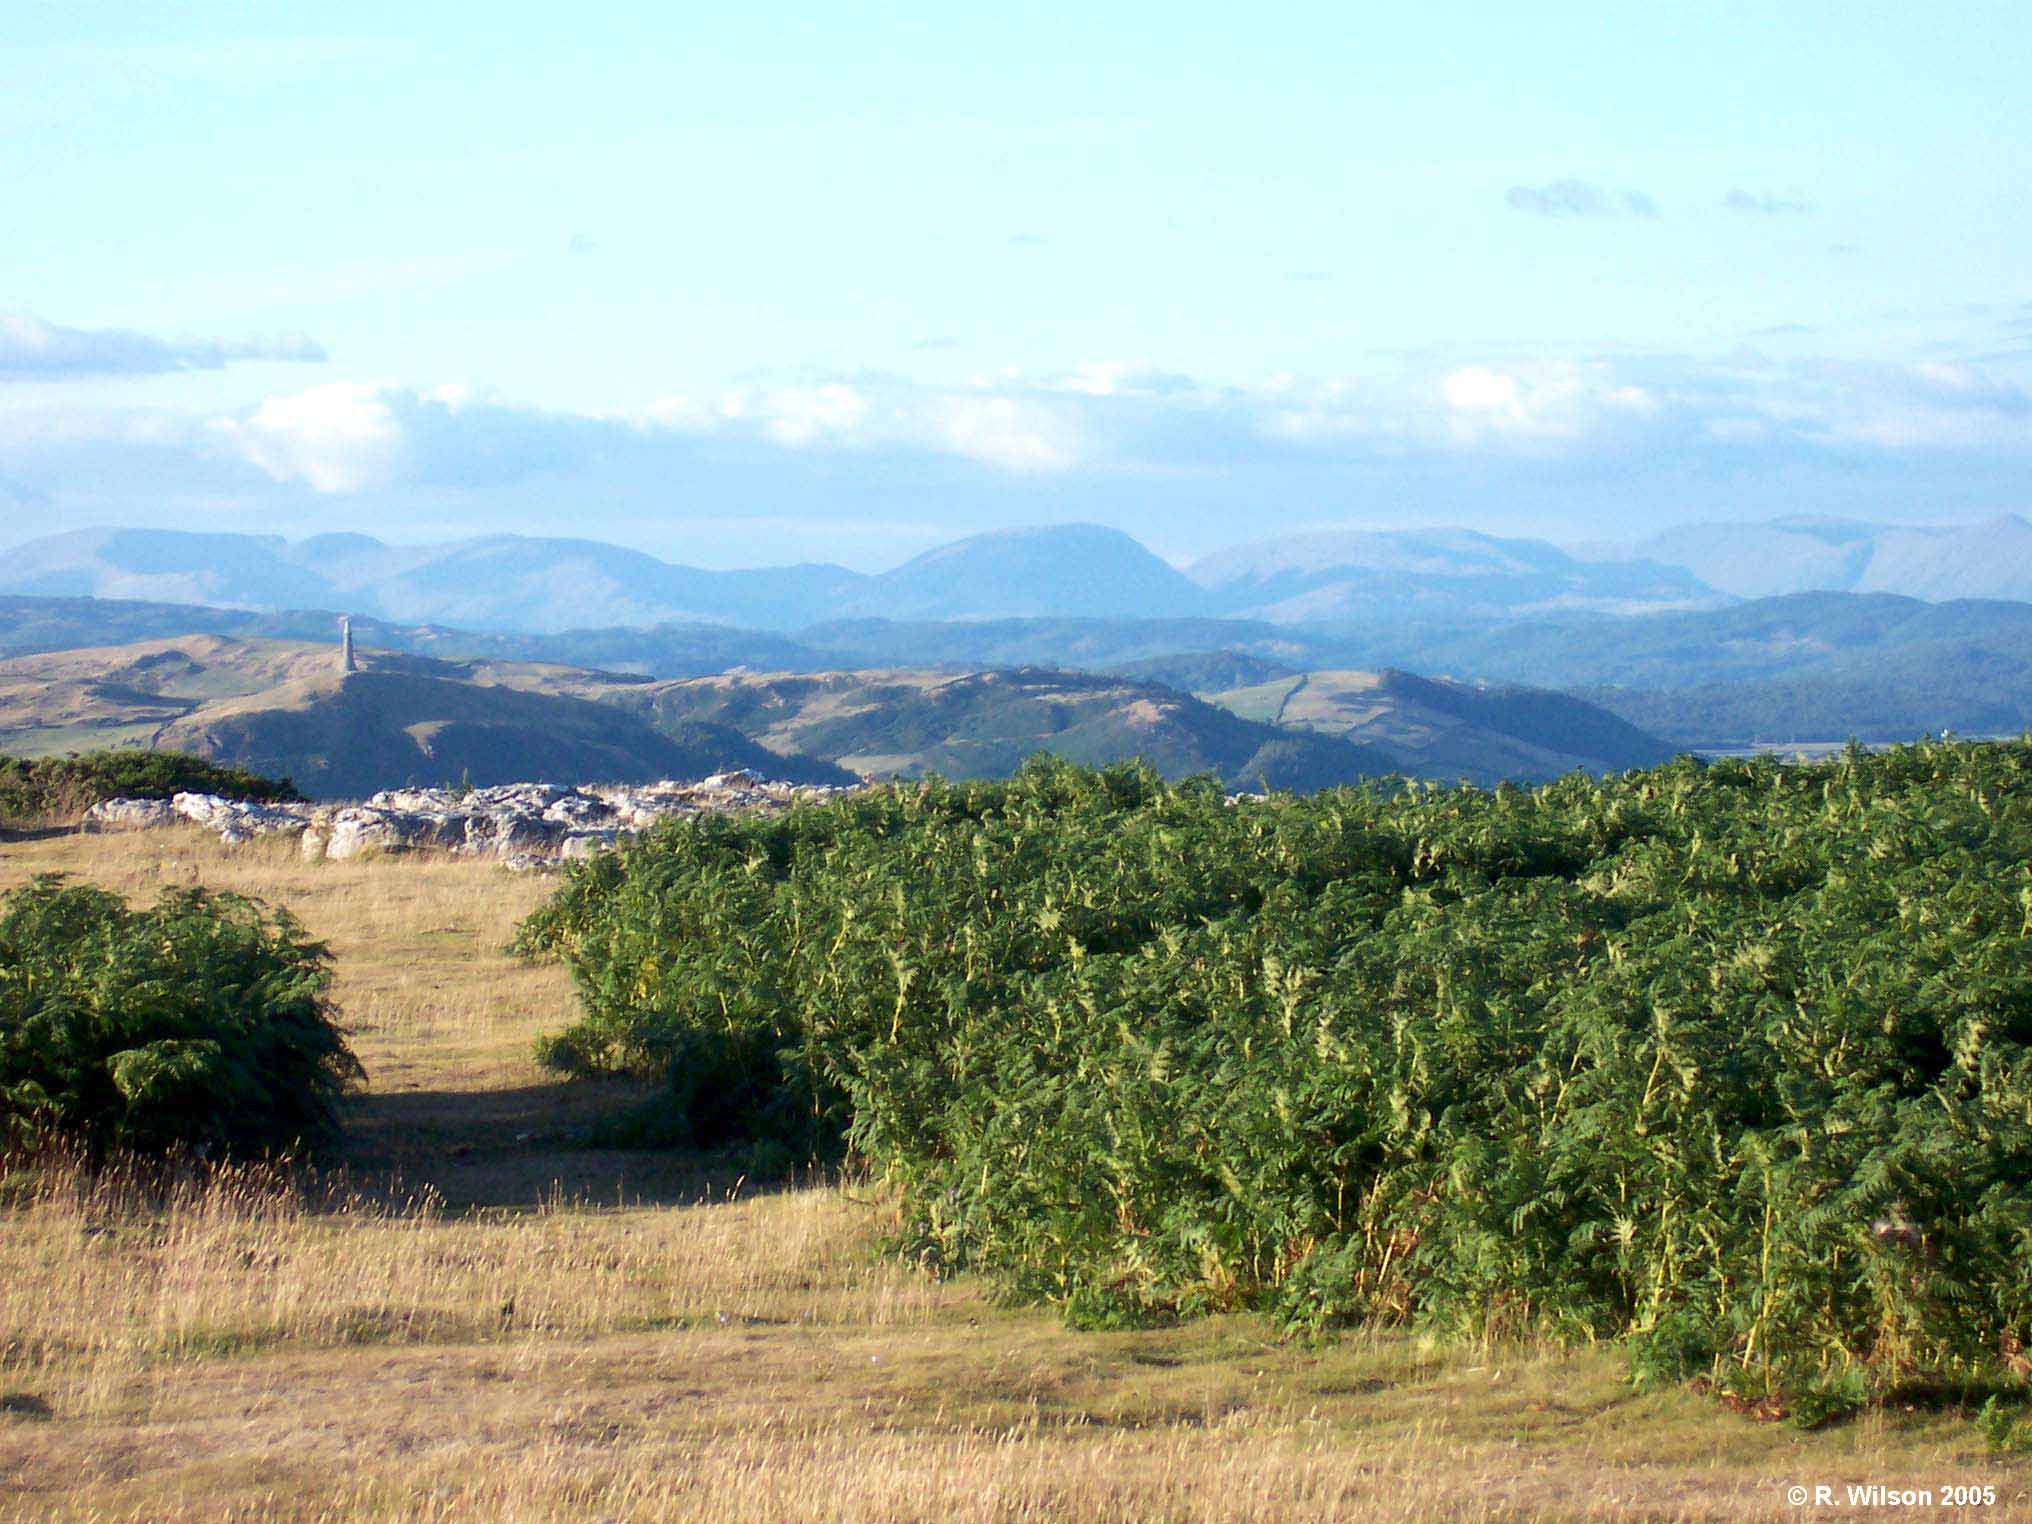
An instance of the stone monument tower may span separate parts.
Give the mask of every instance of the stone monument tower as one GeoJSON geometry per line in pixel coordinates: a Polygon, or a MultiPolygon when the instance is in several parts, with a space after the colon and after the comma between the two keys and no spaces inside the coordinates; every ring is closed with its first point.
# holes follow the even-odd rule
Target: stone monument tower
{"type": "Polygon", "coordinates": [[[358,671],[353,638],[349,616],[341,616],[341,673],[351,674],[358,671]]]}

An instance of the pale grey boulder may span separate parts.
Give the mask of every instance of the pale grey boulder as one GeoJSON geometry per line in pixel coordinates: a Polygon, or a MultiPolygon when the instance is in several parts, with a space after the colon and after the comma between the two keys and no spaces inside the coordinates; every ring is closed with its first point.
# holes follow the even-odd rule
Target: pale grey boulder
{"type": "Polygon", "coordinates": [[[90,818],[100,825],[146,827],[188,820],[216,832],[224,842],[237,843],[276,833],[301,834],[304,859],[345,861],[367,854],[435,850],[487,858],[516,869],[542,868],[590,857],[666,819],[735,812],[772,813],[849,791],[837,786],[775,783],[743,769],[695,781],[666,780],[645,785],[590,785],[575,789],[538,781],[476,789],[406,788],[382,791],[355,805],[270,804],[183,793],[173,801],[113,800],[94,808],[90,818]]]}

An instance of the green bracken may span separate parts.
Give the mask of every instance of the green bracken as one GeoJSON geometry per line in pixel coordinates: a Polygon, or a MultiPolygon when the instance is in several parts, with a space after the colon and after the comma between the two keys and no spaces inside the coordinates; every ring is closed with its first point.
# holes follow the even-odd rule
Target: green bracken
{"type": "Polygon", "coordinates": [[[673,1137],[770,1137],[815,1153],[841,1142],[901,1193],[905,1248],[932,1263],[984,1269],[1016,1296],[1055,1301],[1082,1325],[1120,1325],[1235,1308],[1262,1308],[1295,1329],[1400,1321],[1455,1336],[1624,1341],[1642,1378],[1703,1380],[1809,1418],[1922,1385],[2024,1393],[2032,1293],[2032,745],[1938,743],[1802,766],[1685,761],[1604,781],[1576,775],[1534,791],[1407,787],[1231,802],[1206,779],[1171,785],[1146,770],[1035,763],[1010,782],[875,790],[771,819],[705,819],[671,825],[576,871],[523,928],[521,948],[565,960],[582,991],[584,1019],[545,1048],[555,1068],[667,1073],[673,1137]]]}
{"type": "Polygon", "coordinates": [[[76,813],[111,797],[168,798],[182,791],[215,793],[241,799],[290,801],[302,799],[288,779],[277,780],[180,753],[135,749],[110,749],[59,757],[24,759],[0,754],[0,820],[27,820],[76,813]]]}
{"type": "Polygon", "coordinates": [[[293,1152],[326,1142],[333,1133],[337,1098],[361,1073],[328,1007],[329,954],[286,914],[240,896],[187,889],[170,892],[149,909],[131,910],[115,895],[46,876],[0,899],[0,1147],[30,1148],[49,1143],[148,1152],[183,1149],[244,1155],[293,1152]]]}

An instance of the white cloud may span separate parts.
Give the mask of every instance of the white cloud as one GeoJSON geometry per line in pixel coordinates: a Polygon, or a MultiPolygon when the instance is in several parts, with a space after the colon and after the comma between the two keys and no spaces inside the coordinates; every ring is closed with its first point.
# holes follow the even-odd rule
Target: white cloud
{"type": "Polygon", "coordinates": [[[1164,371],[1146,362],[1099,361],[1079,363],[1073,372],[1056,383],[1057,389],[1099,396],[1146,395],[1176,395],[1200,389],[1189,376],[1164,371]]]}
{"type": "Polygon", "coordinates": [[[1550,521],[1621,533],[1631,524],[1711,514],[1718,482],[1741,513],[2019,512],[2032,445],[2032,395],[2014,372],[1965,361],[1889,366],[1772,356],[1747,349],[1712,358],[1659,355],[1524,360],[1514,356],[1415,357],[1359,374],[1223,385],[1121,361],[1036,373],[997,371],[942,387],[872,374],[690,392],[623,415],[541,411],[462,384],[421,389],[348,380],[283,395],[214,419],[177,409],[84,407],[38,387],[0,397],[0,539],[96,523],[253,529],[357,528],[402,540],[487,530],[632,540],[720,566],[809,558],[889,564],[895,551],[998,525],[1076,517],[1116,523],[1167,550],[1230,543],[1242,524],[1360,517],[1542,531],[1550,521]]]}
{"type": "Polygon", "coordinates": [[[1553,364],[1500,370],[1484,366],[1463,367],[1445,376],[1439,388],[1450,413],[1449,426],[1457,437],[1469,442],[1486,435],[1538,441],[1576,440],[1617,419],[1649,417],[1658,411],[1658,400],[1642,387],[1618,383],[1606,365],[1553,364]]]}
{"type": "Polygon", "coordinates": [[[189,339],[171,340],[125,329],[90,330],[61,326],[27,314],[0,314],[0,380],[56,380],[82,377],[155,374],[198,369],[218,369],[231,362],[243,360],[318,362],[327,358],[322,348],[303,334],[232,342],[189,339]]]}
{"type": "Polygon", "coordinates": [[[778,444],[798,449],[829,441],[852,444],[862,441],[867,432],[871,408],[870,399],[853,387],[838,382],[806,387],[743,388],[729,394],[719,405],[719,416],[730,423],[753,423],[778,444]]]}
{"type": "Polygon", "coordinates": [[[1973,365],[1930,362],[1902,368],[1823,364],[1788,379],[1792,383],[1768,401],[1766,412],[1804,437],[1823,444],[1887,452],[2011,450],[2032,450],[2032,390],[1973,365]]]}
{"type": "Polygon", "coordinates": [[[1642,190],[1604,188],[1576,178],[1564,178],[1539,186],[1516,185],[1505,192],[1505,202],[1514,209],[1546,218],[1610,218],[1629,217],[1653,219],[1661,215],[1656,201],[1642,190]]]}
{"type": "Polygon", "coordinates": [[[1756,216],[1777,217],[1809,214],[1814,209],[1803,193],[1795,190],[1782,193],[1752,192],[1739,187],[1730,189],[1722,199],[1722,206],[1729,211],[1756,216]]]}
{"type": "MultiPolygon", "coordinates": [[[[697,391],[618,416],[537,410],[461,384],[422,389],[348,380],[281,395],[217,419],[162,409],[84,410],[27,390],[0,412],[0,487],[40,523],[198,521],[238,513],[241,525],[303,520],[313,499],[331,500],[328,516],[403,536],[425,521],[552,532],[592,533],[603,515],[742,520],[766,505],[776,516],[847,522],[921,520],[938,532],[1056,512],[1163,523],[1175,514],[1295,513],[1321,502],[1386,504],[1399,517],[1428,502],[1459,518],[1486,500],[1493,515],[1546,511],[1579,516],[1589,501],[1689,502],[1725,475],[1738,501],[1766,500],[1773,511],[1884,511],[1883,499],[1999,503],[2032,454],[2032,394],[2011,376],[1968,362],[1891,367],[1775,358],[1746,349],[1720,358],[1411,360],[1366,374],[1220,385],[1129,362],[1098,362],[1038,375],[1001,371],[940,387],[879,374],[697,391]]],[[[808,534],[795,549],[760,544],[746,559],[833,554],[823,537],[808,534]]]]}
{"type": "Polygon", "coordinates": [[[395,481],[406,454],[407,434],[391,400],[392,389],[366,383],[340,381],[292,395],[269,397],[244,419],[220,419],[219,431],[250,461],[279,482],[302,481],[320,493],[353,493],[395,481]]]}
{"type": "Polygon", "coordinates": [[[1063,415],[1027,399],[1011,397],[975,397],[961,395],[942,398],[935,409],[943,428],[939,438],[949,452],[990,465],[1020,472],[1055,472],[1069,470],[1079,463],[1083,452],[1076,427],[1063,415]]]}

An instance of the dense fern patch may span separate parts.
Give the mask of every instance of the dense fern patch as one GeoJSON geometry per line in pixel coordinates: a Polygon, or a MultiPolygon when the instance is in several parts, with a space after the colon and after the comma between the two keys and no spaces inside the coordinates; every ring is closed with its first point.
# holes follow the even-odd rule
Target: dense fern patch
{"type": "Polygon", "coordinates": [[[1605,781],[1576,775],[1541,789],[1356,791],[1231,803],[1211,783],[1038,762],[1010,782],[876,790],[771,820],[712,818],[674,825],[578,870],[524,928],[522,946],[567,961],[584,997],[584,1020],[547,1046],[554,1066],[669,1073],[674,1134],[709,1142],[749,1133],[816,1150],[839,1138],[903,1192],[909,1249],[938,1263],[975,1266],[1094,1325],[1252,1306],[1303,1329],[1383,1319],[1455,1332],[1627,1340],[1643,1373],[1708,1379],[1817,1413],[1921,1381],[2022,1383],[2032,1303],[2032,746],[1937,743],[1811,765],[1681,762],[1605,781]]]}
{"type": "Polygon", "coordinates": [[[148,910],[131,910],[114,894],[45,877],[0,899],[0,1146],[30,1146],[56,1141],[134,1151],[194,1149],[247,1155],[292,1152],[325,1142],[333,1130],[335,1102],[360,1071],[328,1007],[329,954],[287,915],[236,895],[174,890],[148,910]]]}

